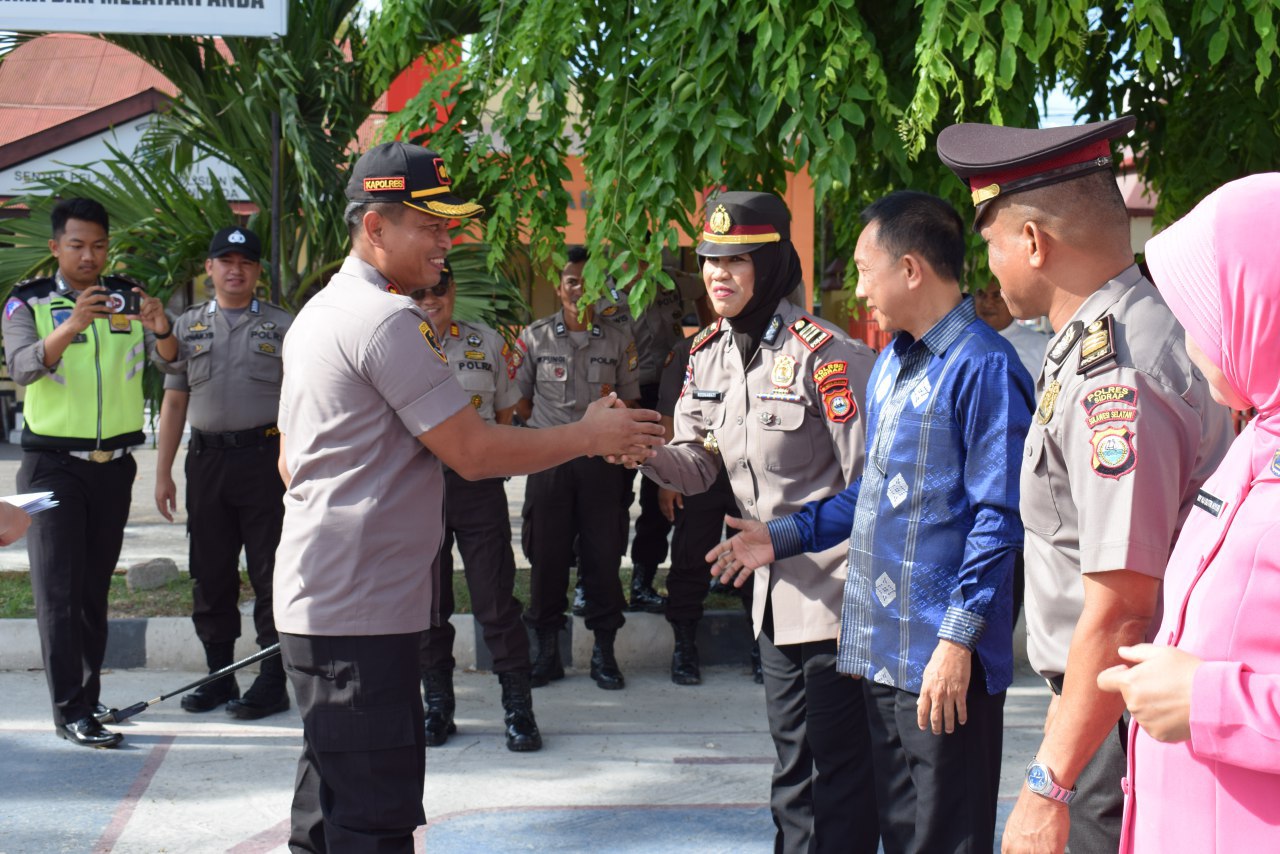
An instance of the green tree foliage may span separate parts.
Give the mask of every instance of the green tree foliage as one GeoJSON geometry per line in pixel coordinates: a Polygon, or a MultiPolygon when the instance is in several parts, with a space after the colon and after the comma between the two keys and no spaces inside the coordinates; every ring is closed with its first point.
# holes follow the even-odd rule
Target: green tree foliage
{"type": "MultiPolygon", "coordinates": [[[[1277,90],[1270,80],[1277,51],[1273,17],[1280,0],[1092,0],[764,0],[760,3],[575,0],[441,2],[435,0],[384,0],[383,8],[437,49],[446,68],[386,128],[405,135],[434,124],[438,105],[450,106],[450,118],[429,140],[451,163],[456,180],[490,205],[487,234],[496,258],[515,240],[527,241],[536,264],[556,266],[567,208],[565,155],[581,152],[596,202],[587,219],[589,241],[615,250],[594,255],[587,272],[590,287],[598,293],[606,270],[620,276],[641,255],[657,270],[660,247],[698,230],[702,194],[714,185],[782,190],[786,174],[806,167],[844,253],[852,247],[857,209],[889,190],[911,186],[942,194],[968,211],[967,190],[935,159],[933,143],[942,127],[963,120],[1035,127],[1043,94],[1061,83],[1082,100],[1081,120],[1100,119],[1132,108],[1143,119],[1134,140],[1143,173],[1163,195],[1160,216],[1167,221],[1224,180],[1277,163],[1277,90]]],[[[659,281],[654,277],[632,291],[633,305],[647,303],[659,281]]]]}
{"type": "MultiPolygon", "coordinates": [[[[171,81],[180,93],[131,158],[118,153],[100,164],[85,164],[94,179],[81,183],[45,182],[38,192],[15,202],[31,206],[34,217],[0,222],[0,238],[16,247],[0,254],[0,279],[4,288],[29,275],[50,270],[47,212],[54,196],[85,195],[102,201],[113,216],[111,260],[163,298],[201,272],[210,234],[231,219],[226,198],[248,199],[260,209],[247,223],[264,239],[264,264],[270,256],[271,164],[271,112],[281,116],[281,290],[285,304],[297,308],[342,261],[350,245],[342,215],[347,170],[359,153],[355,145],[358,130],[396,75],[423,47],[391,14],[361,18],[358,0],[317,0],[290,4],[288,34],[280,39],[123,35],[102,36],[151,64],[171,81]],[[241,176],[237,187],[222,187],[211,173],[194,192],[190,176],[200,176],[203,158],[215,158],[233,166],[241,176]]],[[[494,274],[464,260],[457,274],[461,305],[476,318],[500,324],[521,319],[524,310],[516,264],[496,265],[494,274]]]]}

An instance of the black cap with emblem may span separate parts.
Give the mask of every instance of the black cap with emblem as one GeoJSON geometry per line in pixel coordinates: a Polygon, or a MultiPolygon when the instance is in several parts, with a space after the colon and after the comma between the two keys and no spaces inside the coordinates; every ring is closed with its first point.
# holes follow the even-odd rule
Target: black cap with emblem
{"type": "Polygon", "coordinates": [[[232,253],[239,253],[251,262],[258,262],[261,257],[261,244],[257,235],[249,229],[235,226],[222,229],[215,233],[210,243],[207,258],[214,259],[232,253]]]}
{"type": "Polygon", "coordinates": [[[784,202],[776,195],[760,192],[733,191],[717,194],[709,199],[706,206],[706,220],[701,242],[697,246],[696,254],[706,257],[720,257],[750,253],[770,244],[790,240],[790,214],[784,202]]]}
{"type": "Polygon", "coordinates": [[[1110,140],[1128,134],[1137,125],[1134,116],[1123,116],[1116,119],[1076,126],[1038,129],[1016,128],[963,122],[946,128],[938,136],[937,153],[943,163],[969,185],[975,207],[974,227],[977,228],[988,201],[1015,193],[1047,186],[1111,168],[1112,162],[1110,140]]]}
{"type": "Polygon", "coordinates": [[[419,146],[398,142],[388,142],[374,147],[361,156],[353,168],[346,190],[346,197],[353,202],[400,202],[415,209],[437,217],[463,219],[474,217],[483,212],[483,207],[452,194],[452,182],[442,157],[434,152],[419,146]]]}

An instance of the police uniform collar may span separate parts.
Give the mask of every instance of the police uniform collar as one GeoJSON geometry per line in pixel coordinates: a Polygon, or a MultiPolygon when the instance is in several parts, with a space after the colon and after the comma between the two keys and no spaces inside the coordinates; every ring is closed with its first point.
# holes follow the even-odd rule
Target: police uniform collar
{"type": "Polygon", "coordinates": [[[1113,305],[1131,288],[1140,284],[1144,279],[1139,268],[1135,264],[1130,266],[1106,283],[1092,294],[1088,296],[1073,315],[1071,321],[1080,320],[1087,326],[1110,310],[1113,305]]]}
{"type": "Polygon", "coordinates": [[[351,253],[340,268],[340,272],[370,284],[381,290],[386,291],[391,282],[373,266],[356,255],[351,253]]]}
{"type": "Polygon", "coordinates": [[[765,329],[760,341],[760,348],[772,350],[780,347],[783,339],[781,333],[785,330],[786,322],[783,313],[779,312],[773,315],[765,329]]]}
{"type": "MultiPolygon", "coordinates": [[[[252,299],[248,309],[252,315],[257,315],[262,314],[259,300],[256,297],[252,299]]],[[[209,301],[207,309],[207,314],[214,315],[220,307],[215,296],[215,298],[209,301]]]]}
{"type": "MultiPolygon", "coordinates": [[[[54,281],[57,294],[64,295],[75,292],[75,289],[69,285],[59,270],[55,272],[54,281]]],[[[103,284],[103,278],[99,276],[97,282],[98,286],[103,284]]]]}

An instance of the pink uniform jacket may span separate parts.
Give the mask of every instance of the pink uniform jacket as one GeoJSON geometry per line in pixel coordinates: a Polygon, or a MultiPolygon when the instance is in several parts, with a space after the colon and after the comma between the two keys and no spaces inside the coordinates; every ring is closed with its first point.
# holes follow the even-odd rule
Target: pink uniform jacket
{"type": "Polygon", "coordinates": [[[1154,642],[1179,647],[1205,660],[1193,682],[1190,741],[1162,745],[1134,726],[1131,731],[1122,852],[1225,854],[1250,851],[1280,852],[1280,247],[1280,174],[1270,173],[1236,181],[1213,194],[1191,214],[1148,245],[1153,278],[1181,322],[1238,393],[1255,406],[1259,413],[1236,440],[1218,470],[1205,484],[1174,549],[1165,578],[1163,620],[1154,642]]]}

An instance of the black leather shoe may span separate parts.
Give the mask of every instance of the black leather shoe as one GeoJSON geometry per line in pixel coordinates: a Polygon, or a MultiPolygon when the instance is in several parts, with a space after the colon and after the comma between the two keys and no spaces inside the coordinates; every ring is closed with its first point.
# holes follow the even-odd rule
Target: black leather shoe
{"type": "Polygon", "coordinates": [[[530,677],[531,687],[543,687],[551,681],[563,679],[565,674],[558,643],[559,630],[536,630],[536,649],[530,677]]]}
{"type": "Polygon", "coordinates": [[[437,747],[445,744],[449,736],[457,731],[454,716],[456,706],[451,671],[445,670],[428,670],[422,676],[425,705],[425,738],[427,747],[437,747]]]}
{"type": "Polygon", "coordinates": [[[498,674],[502,690],[502,702],[504,710],[505,737],[507,749],[514,752],[530,752],[542,749],[542,741],[533,712],[531,687],[529,674],[522,672],[507,672],[498,674]]]}
{"type": "Polygon", "coordinates": [[[590,676],[602,690],[619,690],[625,687],[625,681],[615,657],[614,646],[616,631],[597,631],[590,664],[590,676]]]}
{"type": "Polygon", "coordinates": [[[585,617],[586,605],[585,591],[580,578],[575,587],[573,600],[571,609],[573,616],[585,617]]]}
{"type": "Polygon", "coordinates": [[[81,746],[97,748],[114,748],[123,741],[123,735],[106,730],[95,717],[89,716],[73,722],[57,726],[54,730],[59,737],[81,746]]]}
{"type": "Polygon", "coordinates": [[[185,711],[200,713],[210,711],[232,700],[240,697],[240,692],[237,684],[233,676],[227,675],[199,687],[181,698],[180,705],[185,711]]]}
{"type": "Polygon", "coordinates": [[[651,585],[656,574],[656,567],[649,567],[638,564],[633,566],[631,585],[631,596],[628,610],[634,612],[663,613],[665,609],[666,598],[661,596],[651,585]]]}
{"type": "Polygon", "coordinates": [[[266,658],[261,662],[259,673],[250,687],[239,699],[232,698],[227,701],[226,710],[230,716],[243,720],[256,720],[288,710],[290,703],[286,687],[286,679],[281,658],[277,655],[266,658]]]}

